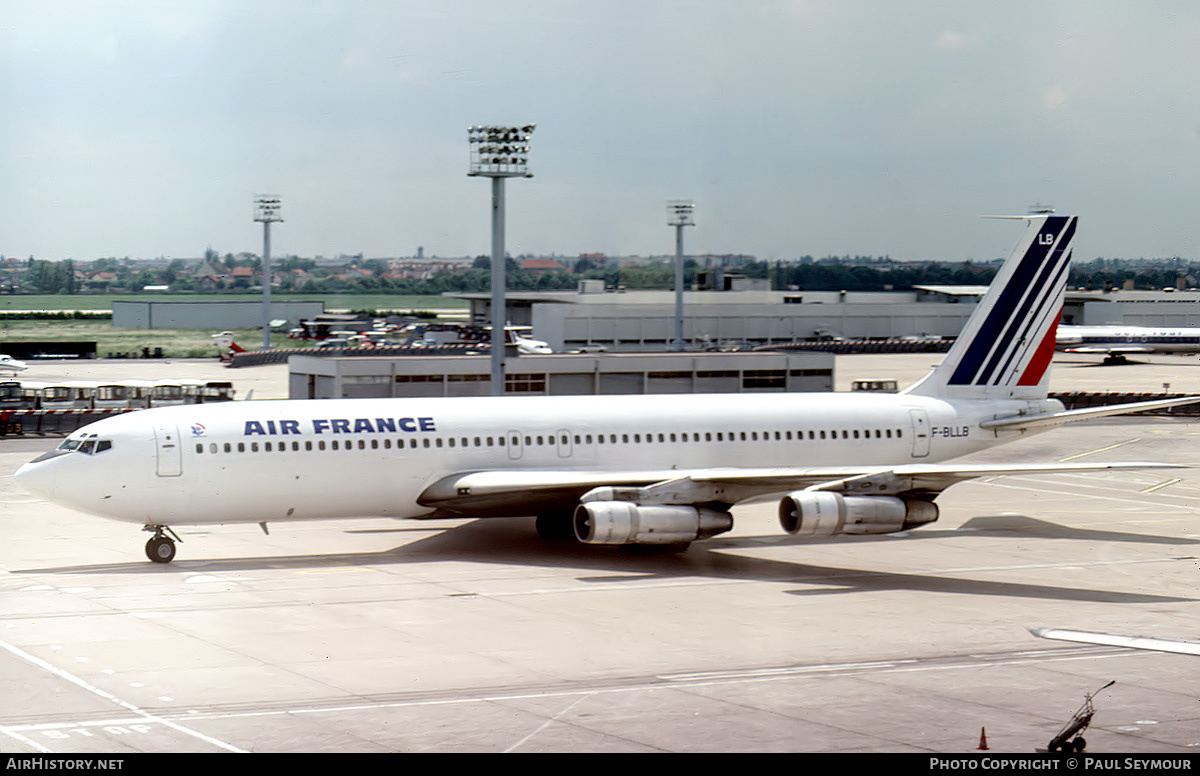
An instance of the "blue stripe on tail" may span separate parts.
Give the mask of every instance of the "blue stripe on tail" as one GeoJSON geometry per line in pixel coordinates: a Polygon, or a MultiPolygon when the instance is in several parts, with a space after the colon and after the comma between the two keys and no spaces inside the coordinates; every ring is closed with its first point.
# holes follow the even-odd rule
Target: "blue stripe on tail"
{"type": "Polygon", "coordinates": [[[960,362],[948,381],[949,385],[986,384],[1004,357],[1027,329],[1023,327],[1035,310],[1040,311],[1046,303],[1051,290],[1057,286],[1047,284],[1051,277],[1056,277],[1061,251],[1052,248],[1069,245],[1074,233],[1075,217],[1050,216],[1010,277],[984,322],[975,334],[960,362]]]}

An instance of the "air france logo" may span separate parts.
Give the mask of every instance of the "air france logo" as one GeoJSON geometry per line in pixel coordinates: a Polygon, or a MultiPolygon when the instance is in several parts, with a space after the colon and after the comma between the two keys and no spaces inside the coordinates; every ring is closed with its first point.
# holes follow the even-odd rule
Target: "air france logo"
{"type": "Polygon", "coordinates": [[[193,423],[191,426],[191,432],[193,437],[204,437],[206,433],[206,428],[203,424],[199,423],[193,423]]]}
{"type": "MultiPolygon", "coordinates": [[[[407,432],[432,432],[437,431],[432,417],[402,418],[351,418],[312,419],[309,423],[309,432],[318,435],[327,433],[336,434],[386,433],[407,432]]],[[[252,420],[245,421],[243,436],[269,435],[299,435],[303,433],[300,421],[288,419],[262,421],[252,420]]]]}

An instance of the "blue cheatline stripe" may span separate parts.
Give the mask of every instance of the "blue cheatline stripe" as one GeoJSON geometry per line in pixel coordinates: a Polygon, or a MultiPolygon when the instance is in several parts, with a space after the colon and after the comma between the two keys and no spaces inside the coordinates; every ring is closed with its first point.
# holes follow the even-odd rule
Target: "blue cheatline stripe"
{"type": "Polygon", "coordinates": [[[1042,245],[1038,238],[1041,234],[1052,233],[1056,238],[1065,225],[1068,217],[1050,216],[1036,235],[997,298],[993,308],[970,342],[957,367],[948,381],[949,385],[965,385],[973,383],[977,374],[995,345],[1004,349],[1008,343],[1000,342],[1001,332],[1012,317],[1015,309],[1027,293],[1045,262],[1050,251],[1051,245],[1042,245]]]}
{"type": "Polygon", "coordinates": [[[1073,239],[1076,219],[1071,219],[1068,225],[1052,248],[1049,259],[1043,267],[1034,285],[1018,311],[1008,322],[1004,337],[1009,352],[1002,368],[996,369],[1005,351],[997,349],[976,384],[996,385],[1001,382],[1014,357],[1031,346],[1036,349],[1042,337],[1035,337],[1039,341],[1031,343],[1028,339],[1029,331],[1040,323],[1048,305],[1056,299],[1065,271],[1069,264],[1070,246],[1073,239]]]}
{"type": "Polygon", "coordinates": [[[1068,272],[1071,252],[1067,251],[1065,260],[1049,265],[1057,268],[1052,278],[1047,281],[1047,288],[1052,290],[1044,294],[1036,309],[1024,316],[1025,323],[1014,347],[1002,367],[996,373],[990,385],[998,385],[1004,380],[1014,359],[1018,357],[1022,358],[1039,347],[1042,336],[1029,337],[1031,331],[1041,327],[1047,315],[1058,315],[1061,306],[1056,304],[1059,290],[1065,281],[1065,277],[1068,272]]]}

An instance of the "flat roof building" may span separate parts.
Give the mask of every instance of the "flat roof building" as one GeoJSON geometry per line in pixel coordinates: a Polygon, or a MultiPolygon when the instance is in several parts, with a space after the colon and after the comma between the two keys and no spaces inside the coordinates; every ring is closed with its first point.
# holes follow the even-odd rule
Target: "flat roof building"
{"type": "MultiPolygon", "coordinates": [[[[696,393],[795,392],[833,391],[833,354],[796,351],[792,353],[705,353],[525,355],[506,360],[506,395],[583,395],[696,393]]],[[[303,399],[468,396],[487,396],[490,392],[490,362],[488,356],[379,357],[325,357],[294,355],[289,360],[289,398],[303,399]]]]}
{"type": "MultiPolygon", "coordinates": [[[[263,303],[261,298],[248,297],[246,301],[219,301],[200,298],[184,300],[113,300],[113,327],[152,329],[224,329],[261,327],[263,322],[263,303]]],[[[271,319],[293,322],[314,317],[324,312],[324,302],[296,300],[283,298],[271,300],[271,319]]]]}
{"type": "MultiPolygon", "coordinates": [[[[971,287],[969,292],[951,294],[931,288],[926,291],[888,292],[727,291],[689,291],[684,294],[683,338],[689,349],[698,350],[730,344],[769,345],[830,336],[850,338],[896,338],[916,336],[957,336],[981,295],[981,287],[971,287]]],[[[510,323],[533,326],[534,336],[560,352],[595,346],[618,352],[666,352],[674,335],[674,291],[613,291],[592,285],[580,292],[508,292],[506,318],[510,323]]],[[[490,320],[490,299],[484,294],[452,294],[470,302],[472,321],[490,320]]]]}

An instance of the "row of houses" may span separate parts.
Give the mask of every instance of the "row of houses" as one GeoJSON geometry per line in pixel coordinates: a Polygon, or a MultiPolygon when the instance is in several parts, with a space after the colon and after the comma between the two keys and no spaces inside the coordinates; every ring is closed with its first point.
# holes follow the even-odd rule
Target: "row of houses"
{"type": "MultiPolygon", "coordinates": [[[[442,274],[466,271],[471,265],[460,260],[390,260],[383,271],[368,267],[351,266],[324,268],[318,274],[302,269],[291,269],[272,273],[272,286],[286,284],[299,290],[319,279],[333,278],[345,281],[375,277],[391,280],[427,280],[442,274]]],[[[261,272],[248,266],[228,266],[216,260],[202,260],[191,275],[198,290],[210,291],[226,289],[247,285],[259,285],[263,281],[261,272]]],[[[549,272],[570,271],[568,267],[555,260],[538,258],[520,260],[521,270],[536,272],[549,272]]]]}

